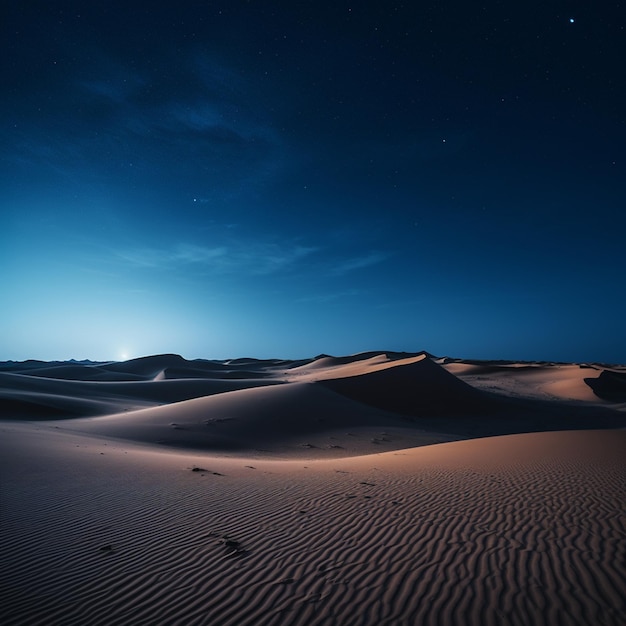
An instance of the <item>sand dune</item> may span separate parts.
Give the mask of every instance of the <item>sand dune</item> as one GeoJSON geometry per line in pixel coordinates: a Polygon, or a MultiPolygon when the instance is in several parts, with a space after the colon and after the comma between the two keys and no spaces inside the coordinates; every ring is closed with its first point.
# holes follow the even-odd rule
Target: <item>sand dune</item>
{"type": "Polygon", "coordinates": [[[558,364],[469,363],[438,360],[427,354],[370,352],[346,357],[321,356],[294,362],[271,360],[188,361],[176,355],[160,355],[118,364],[3,364],[0,368],[0,550],[0,621],[4,624],[116,624],[359,625],[620,624],[626,622],[626,421],[622,369],[558,364]],[[97,380],[103,371],[126,380],[97,380]]]}
{"type": "Polygon", "coordinates": [[[2,549],[3,563],[0,573],[3,621],[8,624],[112,624],[137,623],[236,624],[621,624],[626,610],[623,593],[626,571],[623,501],[626,496],[625,431],[543,433],[482,439],[332,461],[268,461],[159,452],[61,432],[29,431],[30,426],[12,425],[3,427],[2,474],[11,478],[4,492],[2,549]]]}
{"type": "Polygon", "coordinates": [[[402,416],[353,401],[319,384],[309,383],[292,384],[240,390],[137,411],[98,418],[72,420],[61,425],[64,429],[144,442],[223,451],[271,452],[283,456],[321,454],[343,456],[377,452],[395,447],[407,447],[449,440],[449,436],[429,430],[422,430],[407,422],[402,416]]]}
{"type": "Polygon", "coordinates": [[[499,365],[492,363],[473,363],[455,362],[444,364],[445,369],[466,381],[473,386],[481,389],[500,392],[509,396],[553,400],[579,400],[598,403],[607,400],[614,402],[626,402],[625,382],[626,375],[623,371],[596,366],[564,364],[511,364],[499,365]]]}
{"type": "MultiPolygon", "coordinates": [[[[320,369],[337,368],[341,366],[346,366],[367,367],[376,363],[390,363],[409,358],[422,358],[429,355],[425,352],[414,353],[398,352],[389,352],[369,351],[346,356],[337,357],[324,354],[319,355],[313,359],[293,369],[292,371],[308,371],[320,369]]],[[[334,371],[338,376],[338,370],[334,371]]]]}
{"type": "Polygon", "coordinates": [[[607,408],[610,404],[595,396],[585,377],[590,371],[571,365],[558,368],[505,366],[501,372],[491,366],[468,366],[460,371],[466,383],[422,352],[410,356],[402,353],[365,353],[341,358],[322,356],[305,363],[292,364],[277,360],[255,361],[249,358],[226,362],[190,362],[176,355],[162,355],[109,365],[110,371],[124,372],[130,376],[150,376],[145,380],[107,381],[48,378],[30,373],[0,372],[0,407],[8,418],[72,419],[57,426],[74,431],[209,451],[260,451],[301,456],[304,450],[317,450],[317,454],[353,456],[393,449],[474,437],[541,430],[602,427],[621,425],[621,414],[607,408]],[[574,398],[589,400],[570,407],[545,400],[574,398]],[[492,367],[493,374],[486,379],[484,367],[492,367]]]}
{"type": "MultiPolygon", "coordinates": [[[[101,414],[174,402],[247,388],[280,384],[281,380],[268,380],[252,378],[239,379],[207,378],[191,378],[121,381],[92,381],[51,379],[37,376],[9,373],[0,373],[0,401],[8,393],[12,398],[19,396],[26,402],[35,398],[43,405],[47,396],[49,404],[56,406],[67,406],[67,416],[101,414]],[[84,402],[84,411],[73,410],[78,400],[84,402]]],[[[9,413],[4,413],[2,417],[14,417],[9,413]]]]}
{"type": "Polygon", "coordinates": [[[379,364],[367,371],[360,372],[350,376],[343,375],[325,378],[324,385],[343,395],[363,403],[402,414],[417,416],[448,414],[470,414],[478,410],[485,411],[490,409],[489,402],[483,394],[454,376],[428,358],[424,355],[396,362],[379,364]]]}

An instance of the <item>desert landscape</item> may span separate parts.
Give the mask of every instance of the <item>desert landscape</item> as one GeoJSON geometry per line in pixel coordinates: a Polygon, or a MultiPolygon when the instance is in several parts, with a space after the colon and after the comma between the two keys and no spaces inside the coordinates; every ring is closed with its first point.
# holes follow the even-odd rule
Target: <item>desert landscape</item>
{"type": "Polygon", "coordinates": [[[275,359],[187,360],[171,353],[119,362],[6,362],[0,364],[0,542],[0,619],[3,624],[410,625],[621,625],[626,623],[626,371],[625,365],[474,361],[414,353],[374,351],[341,357],[325,355],[295,361],[275,359]]]}

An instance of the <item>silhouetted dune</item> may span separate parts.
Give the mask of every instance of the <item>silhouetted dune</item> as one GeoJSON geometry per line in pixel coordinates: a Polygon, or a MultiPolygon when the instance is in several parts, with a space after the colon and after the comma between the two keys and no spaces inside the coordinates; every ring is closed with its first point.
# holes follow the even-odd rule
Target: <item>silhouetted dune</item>
{"type": "Polygon", "coordinates": [[[110,371],[128,373],[150,377],[154,376],[164,369],[170,367],[180,367],[188,363],[182,356],[175,354],[160,354],[132,359],[122,362],[114,362],[101,367],[110,371]]]}
{"type": "Polygon", "coordinates": [[[146,376],[130,373],[132,372],[119,372],[108,369],[106,367],[91,365],[59,365],[54,367],[49,367],[35,368],[21,371],[21,373],[31,376],[67,380],[90,381],[90,380],[109,381],[142,380],[146,380],[146,376]]]}
{"type": "Polygon", "coordinates": [[[0,372],[29,373],[30,371],[37,370],[44,368],[61,368],[74,366],[78,367],[89,366],[97,366],[106,364],[108,362],[98,362],[85,360],[81,361],[72,360],[68,361],[43,361],[30,359],[23,361],[10,361],[0,362],[0,372]]]}

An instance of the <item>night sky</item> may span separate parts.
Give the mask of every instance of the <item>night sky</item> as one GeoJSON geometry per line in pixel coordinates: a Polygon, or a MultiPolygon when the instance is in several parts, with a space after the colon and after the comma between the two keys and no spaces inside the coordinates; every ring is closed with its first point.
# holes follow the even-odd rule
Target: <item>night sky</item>
{"type": "Polygon", "coordinates": [[[626,7],[618,2],[461,2],[227,1],[82,2],[3,2],[0,17],[1,74],[0,181],[0,359],[121,359],[172,351],[189,358],[268,357],[295,358],[378,349],[416,351],[470,358],[626,362],[626,7]]]}

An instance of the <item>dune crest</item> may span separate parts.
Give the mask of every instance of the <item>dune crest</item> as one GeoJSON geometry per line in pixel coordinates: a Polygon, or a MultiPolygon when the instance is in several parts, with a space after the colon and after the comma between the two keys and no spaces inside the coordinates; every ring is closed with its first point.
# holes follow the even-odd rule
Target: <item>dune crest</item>
{"type": "Polygon", "coordinates": [[[386,410],[408,415],[419,416],[450,414],[471,414],[478,410],[488,411],[490,407],[487,399],[479,392],[453,375],[424,355],[398,361],[379,363],[367,370],[359,371],[351,375],[340,372],[339,375],[322,379],[321,384],[352,399],[386,410]]]}

